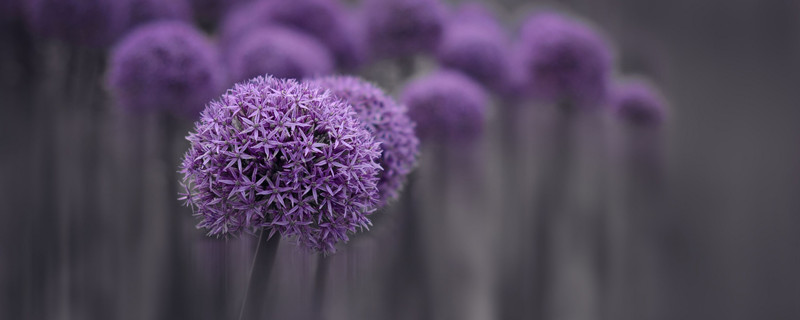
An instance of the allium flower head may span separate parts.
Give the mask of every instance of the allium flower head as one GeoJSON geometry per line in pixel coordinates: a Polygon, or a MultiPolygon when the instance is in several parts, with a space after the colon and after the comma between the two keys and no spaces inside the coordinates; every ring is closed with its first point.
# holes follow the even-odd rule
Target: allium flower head
{"type": "Polygon", "coordinates": [[[582,106],[597,106],[607,97],[609,77],[611,72],[611,53],[603,38],[588,26],[554,13],[542,13],[530,17],[523,25],[518,49],[521,66],[527,73],[528,88],[536,98],[547,101],[556,102],[567,100],[582,106]]]}
{"type": "Polygon", "coordinates": [[[446,11],[444,6],[436,0],[366,0],[364,6],[365,22],[368,33],[367,37],[373,52],[376,56],[390,57],[407,56],[422,52],[430,52],[434,51],[441,38],[445,22],[446,11]]]}
{"type": "Polygon", "coordinates": [[[222,40],[228,44],[234,43],[249,32],[260,26],[277,24],[296,29],[317,38],[320,42],[327,46],[332,53],[338,66],[345,68],[352,68],[361,63],[364,58],[364,53],[356,38],[350,33],[347,21],[348,15],[339,2],[331,0],[272,0],[268,1],[259,1],[238,7],[225,17],[222,28],[222,40]]]}
{"type": "Polygon", "coordinates": [[[414,132],[414,125],[408,116],[406,106],[398,103],[377,87],[359,78],[348,76],[332,76],[312,80],[311,85],[317,85],[330,90],[334,95],[353,107],[360,120],[380,144],[382,151],[379,163],[383,169],[379,179],[378,186],[381,204],[397,197],[407,175],[411,172],[415,165],[419,147],[419,142],[414,132]]]}
{"type": "Polygon", "coordinates": [[[418,135],[422,141],[426,139],[449,142],[468,142],[480,136],[484,126],[488,101],[487,94],[481,86],[461,73],[450,71],[439,71],[423,78],[415,80],[407,86],[402,94],[402,101],[408,106],[411,119],[416,122],[418,135]]]}
{"type": "Polygon", "coordinates": [[[128,111],[139,112],[154,110],[170,111],[176,114],[195,117],[207,102],[221,91],[224,79],[224,72],[220,64],[216,50],[204,35],[190,25],[180,22],[171,21],[151,23],[136,29],[117,44],[111,54],[108,78],[108,85],[120,106],[128,111]]]}
{"type": "Polygon", "coordinates": [[[642,125],[657,125],[661,123],[666,116],[666,104],[663,98],[656,89],[646,82],[641,80],[633,80],[619,84],[612,90],[611,99],[611,107],[621,118],[630,123],[642,125]]]}
{"type": "Polygon", "coordinates": [[[53,38],[81,45],[98,46],[105,46],[113,43],[128,25],[129,1],[91,0],[28,0],[25,4],[25,12],[28,23],[35,34],[50,38],[53,38]]]}
{"type": "Polygon", "coordinates": [[[158,20],[174,20],[189,21],[192,15],[191,8],[187,0],[126,0],[130,2],[130,26],[133,27],[145,23],[158,20]]]}
{"type": "Polygon", "coordinates": [[[315,75],[322,75],[331,73],[334,67],[332,58],[328,49],[314,38],[292,29],[274,26],[276,27],[263,27],[247,35],[225,53],[230,75],[235,82],[246,80],[261,75],[268,74],[281,78],[291,78],[300,79],[315,75]]]}
{"type": "Polygon", "coordinates": [[[233,234],[262,228],[295,240],[304,247],[327,253],[334,253],[336,243],[348,241],[348,234],[371,225],[367,215],[374,211],[378,200],[377,184],[380,167],[376,162],[380,155],[380,146],[359,121],[350,106],[337,99],[328,91],[290,79],[258,77],[238,84],[208,105],[188,138],[191,144],[182,164],[186,194],[184,198],[201,220],[198,226],[208,230],[209,235],[233,234]]]}
{"type": "Polygon", "coordinates": [[[488,88],[503,90],[509,85],[510,53],[508,40],[504,31],[488,11],[479,11],[471,6],[466,11],[460,10],[450,19],[437,50],[437,57],[440,64],[446,67],[460,71],[482,84],[488,88]]]}

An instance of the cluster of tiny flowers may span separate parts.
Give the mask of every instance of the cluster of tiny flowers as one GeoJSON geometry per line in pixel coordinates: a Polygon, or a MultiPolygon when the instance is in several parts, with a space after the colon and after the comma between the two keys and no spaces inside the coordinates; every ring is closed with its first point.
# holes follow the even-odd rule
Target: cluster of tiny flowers
{"type": "Polygon", "coordinates": [[[445,22],[446,11],[444,6],[436,0],[367,0],[364,5],[364,16],[368,41],[374,54],[383,57],[400,57],[425,52],[430,52],[434,51],[441,38],[445,22]]]}
{"type": "Polygon", "coordinates": [[[385,204],[387,200],[396,199],[405,181],[406,177],[414,168],[419,150],[419,142],[414,132],[414,125],[408,116],[406,106],[398,103],[377,87],[359,78],[348,76],[334,76],[312,80],[311,84],[320,86],[331,91],[334,95],[352,106],[361,121],[374,136],[377,142],[381,144],[382,153],[379,163],[383,168],[378,185],[380,196],[381,204],[385,204]]]}
{"type": "Polygon", "coordinates": [[[271,27],[262,27],[246,36],[225,53],[230,76],[234,82],[246,80],[259,75],[268,74],[281,78],[291,78],[300,79],[311,76],[329,74],[334,70],[334,63],[328,49],[314,38],[297,31],[277,26],[271,27]]]}
{"type": "Polygon", "coordinates": [[[518,50],[522,65],[527,77],[527,85],[533,96],[541,100],[553,102],[569,101],[582,106],[598,106],[607,98],[608,84],[611,72],[611,53],[604,40],[590,27],[555,13],[542,13],[531,17],[523,25],[518,50]]]}
{"type": "Polygon", "coordinates": [[[661,123],[666,116],[666,108],[664,100],[652,85],[642,80],[632,80],[617,85],[612,91],[610,101],[611,108],[623,119],[630,123],[642,125],[657,125],[661,123]]]}
{"type": "Polygon", "coordinates": [[[448,24],[437,50],[437,58],[441,65],[464,73],[488,88],[499,90],[505,90],[509,83],[508,79],[510,70],[509,60],[510,54],[508,39],[503,29],[486,9],[482,7],[468,6],[456,12],[448,24]]]}
{"type": "Polygon", "coordinates": [[[367,215],[374,211],[378,201],[377,183],[380,167],[375,161],[380,157],[380,146],[361,123],[351,108],[336,98],[328,91],[292,80],[259,77],[237,85],[208,105],[188,138],[191,144],[182,164],[186,192],[183,198],[201,220],[198,226],[208,230],[209,235],[223,235],[264,228],[271,233],[295,240],[304,247],[325,253],[334,253],[336,243],[348,241],[348,234],[371,225],[367,215]]]}
{"type": "Polygon", "coordinates": [[[409,107],[409,115],[416,124],[418,137],[423,140],[433,140],[441,142],[470,142],[481,135],[484,127],[488,97],[484,89],[477,83],[460,73],[451,71],[439,71],[415,81],[407,86],[402,95],[402,101],[409,107]]]}
{"type": "Polygon", "coordinates": [[[271,1],[259,1],[238,7],[226,17],[222,27],[222,40],[227,44],[234,43],[256,28],[271,25],[279,25],[291,28],[307,34],[315,38],[326,46],[331,51],[338,66],[345,68],[352,68],[363,62],[365,53],[362,51],[356,38],[351,35],[346,13],[337,1],[321,0],[273,0],[271,1]]]}
{"type": "Polygon", "coordinates": [[[130,112],[142,112],[156,110],[168,111],[181,116],[196,117],[202,109],[206,102],[221,92],[224,84],[224,73],[216,49],[205,36],[189,24],[175,21],[150,23],[137,29],[120,41],[111,54],[108,79],[108,85],[119,106],[130,112]]]}

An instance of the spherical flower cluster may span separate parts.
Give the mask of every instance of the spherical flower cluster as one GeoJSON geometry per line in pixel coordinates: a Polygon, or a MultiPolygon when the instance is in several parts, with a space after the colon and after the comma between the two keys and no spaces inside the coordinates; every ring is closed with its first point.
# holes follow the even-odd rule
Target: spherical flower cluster
{"type": "Polygon", "coordinates": [[[666,116],[666,104],[663,98],[656,89],[646,82],[641,80],[633,80],[617,85],[612,91],[610,102],[612,109],[625,121],[633,124],[650,126],[660,124],[666,116]]]}
{"type": "Polygon", "coordinates": [[[134,27],[144,23],[159,20],[174,20],[189,21],[192,15],[191,8],[187,0],[128,0],[130,3],[130,26],[134,27]]]}
{"type": "Polygon", "coordinates": [[[590,27],[554,13],[542,13],[529,18],[523,25],[518,49],[521,66],[526,72],[528,87],[532,95],[541,100],[556,102],[568,102],[582,106],[596,106],[601,104],[607,95],[609,78],[611,71],[611,53],[604,40],[590,27]]]}
{"type": "Polygon", "coordinates": [[[310,83],[330,90],[336,96],[352,106],[361,121],[374,136],[376,140],[381,145],[382,153],[379,162],[383,170],[379,178],[378,186],[381,204],[392,199],[396,199],[407,175],[411,172],[415,165],[419,147],[419,142],[414,132],[414,125],[408,116],[405,105],[399,104],[376,86],[358,78],[349,76],[334,76],[315,79],[310,83]]]}
{"type": "Polygon", "coordinates": [[[467,77],[459,73],[450,71],[439,71],[420,79],[416,80],[408,85],[402,94],[402,101],[408,106],[411,119],[416,122],[418,136],[423,140],[429,139],[441,142],[469,142],[480,136],[484,128],[488,99],[487,94],[481,86],[467,77]]]}
{"type": "Polygon", "coordinates": [[[346,11],[336,1],[324,0],[273,0],[269,1],[261,1],[241,6],[231,12],[226,18],[222,27],[222,40],[228,44],[235,43],[249,32],[260,26],[272,25],[276,24],[296,29],[314,37],[327,46],[332,53],[338,66],[345,68],[352,68],[361,63],[364,58],[364,53],[357,39],[349,31],[346,11]]]}
{"type": "Polygon", "coordinates": [[[188,138],[191,145],[182,164],[186,193],[183,197],[201,220],[198,226],[208,230],[209,235],[227,235],[261,228],[296,241],[302,246],[325,253],[334,253],[336,243],[348,241],[348,234],[371,225],[367,215],[373,212],[378,201],[377,182],[381,167],[375,162],[380,156],[380,146],[359,121],[350,106],[337,99],[328,91],[289,79],[258,77],[238,84],[208,105],[188,138]]]}
{"type": "Polygon", "coordinates": [[[509,83],[510,63],[509,65],[510,53],[508,40],[504,31],[492,17],[490,13],[481,7],[470,6],[456,13],[447,25],[441,42],[437,50],[437,58],[442,66],[457,70],[469,76],[486,87],[498,90],[505,90],[509,83]]]}
{"type": "Polygon", "coordinates": [[[322,75],[331,73],[334,67],[331,55],[328,49],[314,38],[294,30],[281,27],[263,27],[247,35],[225,54],[231,79],[236,82],[246,80],[259,75],[269,74],[281,78],[291,78],[300,79],[315,75],[322,75]]]}
{"type": "Polygon", "coordinates": [[[367,29],[367,39],[375,56],[390,57],[399,57],[411,55],[423,52],[430,52],[434,51],[441,38],[445,22],[446,11],[443,5],[436,0],[367,0],[364,5],[365,24],[367,29]]]}
{"type": "Polygon", "coordinates": [[[128,25],[129,17],[129,1],[89,0],[30,0],[25,3],[25,11],[26,19],[34,33],[44,37],[62,40],[81,45],[98,46],[105,46],[114,42],[121,34],[128,25]]]}
{"type": "Polygon", "coordinates": [[[112,51],[107,82],[120,107],[132,112],[159,110],[168,111],[180,115],[195,117],[209,100],[221,92],[224,81],[224,71],[220,64],[217,52],[205,36],[188,24],[173,21],[169,22],[157,22],[140,27],[125,37],[112,51]]]}

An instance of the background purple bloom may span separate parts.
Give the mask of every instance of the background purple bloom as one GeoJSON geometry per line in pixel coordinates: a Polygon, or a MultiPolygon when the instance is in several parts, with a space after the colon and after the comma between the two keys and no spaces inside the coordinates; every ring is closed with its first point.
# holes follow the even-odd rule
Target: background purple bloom
{"type": "Polygon", "coordinates": [[[411,55],[422,52],[432,52],[439,42],[443,31],[446,12],[445,7],[436,0],[367,0],[364,4],[364,10],[367,38],[373,54],[384,57],[394,57],[411,55]]]}
{"type": "Polygon", "coordinates": [[[460,73],[451,71],[439,71],[412,82],[407,86],[402,94],[402,102],[408,106],[411,119],[417,124],[417,132],[420,139],[424,140],[428,139],[440,141],[470,141],[480,136],[484,128],[488,98],[484,89],[477,83],[460,73]]]}
{"type": "Polygon", "coordinates": [[[375,162],[380,155],[379,145],[358,120],[352,109],[328,91],[292,80],[260,77],[238,84],[208,105],[188,138],[191,146],[183,161],[182,170],[187,191],[186,200],[201,220],[198,226],[208,230],[209,235],[223,235],[262,228],[296,240],[305,247],[327,253],[335,252],[335,244],[348,241],[348,234],[371,225],[366,215],[373,212],[378,201],[377,183],[380,166],[375,162]]]}
{"type": "Polygon", "coordinates": [[[450,18],[437,51],[437,58],[441,65],[464,73],[488,88],[503,90],[509,85],[510,61],[511,57],[507,35],[503,29],[488,10],[481,6],[472,4],[458,11],[450,18]]]}
{"type": "Polygon", "coordinates": [[[261,75],[268,74],[281,78],[293,78],[300,79],[315,75],[322,75],[331,73],[334,69],[333,60],[328,49],[314,38],[298,31],[276,26],[271,27],[262,27],[244,37],[225,54],[231,80],[238,82],[261,75]]]}
{"type": "Polygon", "coordinates": [[[527,19],[522,27],[518,50],[521,67],[526,73],[526,82],[531,95],[541,100],[555,102],[569,100],[580,105],[596,105],[602,102],[607,96],[609,77],[611,73],[612,55],[604,40],[589,26],[555,13],[540,13],[527,19]]]}
{"type": "Polygon", "coordinates": [[[379,88],[364,80],[349,76],[336,76],[316,79],[310,82],[330,90],[336,96],[352,106],[361,121],[375,137],[376,141],[380,143],[382,151],[379,163],[383,169],[378,184],[381,203],[391,199],[396,199],[407,175],[411,172],[416,163],[417,156],[419,151],[419,142],[414,132],[414,125],[408,116],[406,106],[398,103],[379,88]]]}
{"type": "Polygon", "coordinates": [[[358,38],[351,34],[347,19],[349,18],[346,12],[339,2],[331,0],[271,0],[256,2],[239,7],[231,12],[225,19],[222,29],[222,39],[227,44],[233,43],[258,27],[274,24],[278,24],[299,30],[316,38],[330,49],[334,56],[338,66],[345,68],[353,68],[362,62],[365,54],[358,38]]]}
{"type": "Polygon", "coordinates": [[[109,66],[108,85],[120,106],[128,111],[137,112],[153,110],[162,110],[192,117],[196,116],[207,102],[221,91],[224,79],[224,72],[221,68],[216,50],[204,35],[190,25],[179,22],[157,22],[140,27],[124,38],[113,50],[109,66]]]}
{"type": "Polygon", "coordinates": [[[666,104],[663,98],[657,90],[650,84],[643,80],[631,80],[618,84],[612,90],[610,101],[611,108],[623,118],[626,122],[643,125],[657,125],[661,123],[666,116],[666,104]]]}
{"type": "Polygon", "coordinates": [[[45,37],[58,39],[82,45],[103,46],[111,44],[127,27],[129,19],[129,1],[89,0],[30,0],[25,3],[25,12],[28,23],[33,31],[37,34],[45,37]]]}

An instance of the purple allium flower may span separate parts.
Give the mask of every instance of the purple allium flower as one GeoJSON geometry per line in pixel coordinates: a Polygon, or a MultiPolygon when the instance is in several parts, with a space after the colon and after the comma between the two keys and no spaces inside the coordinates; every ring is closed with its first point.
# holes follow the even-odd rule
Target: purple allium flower
{"type": "Polygon", "coordinates": [[[130,26],[134,27],[144,23],[159,20],[174,20],[189,21],[192,15],[191,8],[187,0],[125,0],[130,2],[130,26]]]}
{"type": "Polygon", "coordinates": [[[457,12],[449,21],[437,50],[437,57],[440,64],[448,68],[457,70],[469,76],[486,87],[498,90],[504,90],[509,86],[510,60],[511,56],[507,37],[503,29],[484,7],[469,6],[457,12]]]}
{"type": "Polygon", "coordinates": [[[204,35],[190,25],[180,22],[171,21],[151,23],[136,29],[119,42],[112,51],[107,81],[109,87],[121,107],[129,111],[136,112],[155,110],[165,110],[181,115],[195,117],[207,102],[221,91],[224,79],[224,71],[220,64],[216,50],[204,35]]]}
{"type": "Polygon", "coordinates": [[[353,68],[361,63],[365,54],[358,41],[350,32],[347,13],[339,2],[330,0],[271,0],[269,1],[260,1],[241,6],[234,10],[226,17],[222,27],[222,39],[227,44],[235,43],[249,32],[260,26],[264,26],[276,24],[296,29],[314,37],[327,46],[333,54],[338,66],[345,68],[353,68]]]}
{"type": "Polygon", "coordinates": [[[35,34],[50,38],[58,39],[81,45],[104,46],[111,44],[117,39],[128,25],[129,11],[129,1],[91,0],[30,0],[25,3],[25,13],[28,23],[35,34]]]}
{"type": "Polygon", "coordinates": [[[482,133],[485,121],[488,99],[487,94],[481,86],[462,74],[452,71],[439,71],[414,81],[407,86],[402,94],[402,102],[408,106],[411,119],[416,123],[418,136],[423,140],[427,139],[450,142],[459,141],[471,141],[476,138],[482,133]]]}
{"type": "Polygon", "coordinates": [[[258,30],[250,33],[233,46],[226,54],[230,75],[233,81],[237,82],[249,79],[260,75],[269,74],[279,78],[291,78],[300,79],[311,76],[328,74],[333,71],[333,63],[331,55],[328,49],[314,38],[304,33],[278,26],[272,27],[262,27],[258,30]]]}
{"type": "Polygon", "coordinates": [[[530,17],[523,25],[518,49],[521,66],[526,72],[528,87],[534,97],[546,101],[557,102],[567,100],[579,105],[599,105],[607,96],[609,78],[611,73],[612,55],[603,38],[587,25],[555,13],[541,13],[530,17]]]}
{"type": "Polygon", "coordinates": [[[647,82],[642,80],[632,80],[617,85],[613,88],[610,99],[611,107],[621,118],[630,123],[641,125],[657,125],[661,123],[666,116],[666,104],[663,98],[657,90],[647,82]]]}
{"type": "Polygon", "coordinates": [[[441,39],[444,26],[446,13],[445,7],[436,0],[367,0],[364,4],[364,9],[367,37],[373,52],[376,56],[390,57],[407,56],[422,52],[433,52],[441,39]]]}
{"type": "Polygon", "coordinates": [[[419,142],[414,132],[414,125],[408,116],[406,106],[398,103],[379,88],[359,78],[348,76],[332,76],[312,80],[310,84],[320,86],[331,91],[334,95],[353,107],[360,120],[375,137],[376,141],[380,143],[382,153],[379,163],[383,169],[378,185],[381,204],[392,199],[396,199],[406,177],[414,168],[419,150],[419,142]]]}
{"type": "Polygon", "coordinates": [[[207,228],[209,235],[226,235],[262,228],[295,240],[305,247],[325,253],[334,253],[336,243],[348,241],[348,234],[371,225],[367,215],[373,212],[378,201],[377,185],[380,168],[376,161],[380,156],[380,146],[361,123],[350,106],[335,98],[329,91],[290,79],[258,77],[238,84],[208,105],[188,138],[191,144],[182,164],[186,193],[184,198],[201,220],[197,227],[207,228]]]}

